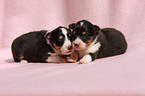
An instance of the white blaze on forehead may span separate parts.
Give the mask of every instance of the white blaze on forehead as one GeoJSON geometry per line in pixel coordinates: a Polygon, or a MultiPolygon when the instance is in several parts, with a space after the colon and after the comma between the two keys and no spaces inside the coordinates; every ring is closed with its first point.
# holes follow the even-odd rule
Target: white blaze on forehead
{"type": "Polygon", "coordinates": [[[67,29],[63,28],[60,28],[60,29],[65,37],[65,41],[68,41],[67,33],[68,33],[67,29]]]}
{"type": "Polygon", "coordinates": [[[84,23],[85,22],[80,22],[80,26],[82,26],[84,23]]]}
{"type": "Polygon", "coordinates": [[[63,28],[60,28],[62,32],[65,37],[63,47],[62,45],[61,50],[63,53],[68,52],[68,47],[71,46],[71,42],[68,38],[67,33],[68,33],[67,29],[63,28]]]}

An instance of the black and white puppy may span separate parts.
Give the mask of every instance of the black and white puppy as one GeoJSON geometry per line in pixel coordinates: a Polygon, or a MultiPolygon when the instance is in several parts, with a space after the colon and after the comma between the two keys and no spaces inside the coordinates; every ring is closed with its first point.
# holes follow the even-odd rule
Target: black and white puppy
{"type": "Polygon", "coordinates": [[[69,27],[72,32],[72,44],[73,46],[77,51],[79,55],[79,63],[88,63],[96,59],[97,58],[101,58],[111,56],[122,54],[126,51],[127,47],[127,43],[125,39],[123,34],[119,31],[113,28],[107,28],[101,29],[96,25],[94,25],[88,21],[84,20],[78,21],[80,22],[70,24],[69,27]]]}
{"type": "Polygon", "coordinates": [[[49,32],[46,30],[30,32],[19,37],[14,40],[12,44],[12,50],[14,61],[19,62],[23,61],[32,62],[56,62],[60,63],[63,62],[67,62],[67,60],[63,58],[63,56],[72,54],[74,50],[72,47],[71,38],[71,34],[70,30],[64,27],[59,27],[53,30],[54,31],[49,32]]]}

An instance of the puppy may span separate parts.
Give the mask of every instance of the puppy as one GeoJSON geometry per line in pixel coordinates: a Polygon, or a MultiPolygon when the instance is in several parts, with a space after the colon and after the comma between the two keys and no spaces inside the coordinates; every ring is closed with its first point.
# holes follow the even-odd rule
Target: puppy
{"type": "Polygon", "coordinates": [[[76,23],[73,23],[69,25],[69,28],[72,32],[72,44],[74,48],[75,48],[79,55],[79,63],[89,63],[97,58],[103,58],[105,57],[117,55],[125,53],[125,52],[127,48],[127,43],[125,39],[123,34],[119,31],[113,28],[108,28],[100,29],[99,26],[95,25],[94,25],[88,21],[84,20],[82,20],[76,23]]]}
{"type": "Polygon", "coordinates": [[[48,32],[47,30],[37,31],[31,32],[23,35],[15,39],[12,44],[12,51],[13,57],[15,62],[27,61],[28,62],[52,62],[56,63],[67,62],[67,60],[65,58],[66,55],[68,55],[72,54],[74,50],[71,43],[71,34],[70,30],[64,27],[59,27],[53,30],[54,31],[48,32]]]}

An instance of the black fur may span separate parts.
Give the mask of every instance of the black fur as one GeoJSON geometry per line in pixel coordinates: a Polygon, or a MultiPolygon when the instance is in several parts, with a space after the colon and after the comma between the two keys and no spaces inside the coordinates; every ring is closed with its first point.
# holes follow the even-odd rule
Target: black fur
{"type": "Polygon", "coordinates": [[[99,34],[104,36],[99,36],[101,37],[97,40],[100,41],[101,41],[102,46],[101,47],[99,51],[100,51],[97,57],[97,58],[101,58],[111,56],[113,56],[125,53],[125,52],[127,48],[127,43],[123,34],[119,31],[113,28],[103,28],[105,29],[101,29],[99,34]],[[100,40],[103,39],[102,41],[100,40]]]}
{"type": "Polygon", "coordinates": [[[23,35],[15,39],[12,44],[12,51],[15,62],[19,62],[22,60],[20,59],[27,60],[29,62],[46,62],[45,59],[49,56],[51,55],[47,54],[49,51],[54,52],[54,50],[50,47],[52,46],[48,45],[44,37],[44,35],[45,35],[47,31],[34,31],[36,32],[31,32],[23,35]]]}

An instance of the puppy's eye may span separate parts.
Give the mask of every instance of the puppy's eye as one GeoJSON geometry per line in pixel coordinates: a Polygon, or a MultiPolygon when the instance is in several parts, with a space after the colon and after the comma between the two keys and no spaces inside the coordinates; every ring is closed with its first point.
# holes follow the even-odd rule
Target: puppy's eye
{"type": "Polygon", "coordinates": [[[60,41],[62,38],[63,40],[63,36],[59,36],[60,41]]]}

